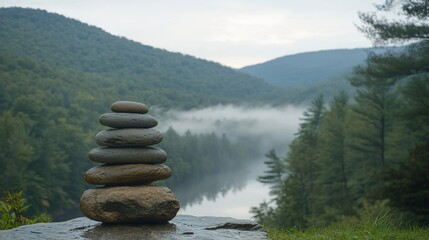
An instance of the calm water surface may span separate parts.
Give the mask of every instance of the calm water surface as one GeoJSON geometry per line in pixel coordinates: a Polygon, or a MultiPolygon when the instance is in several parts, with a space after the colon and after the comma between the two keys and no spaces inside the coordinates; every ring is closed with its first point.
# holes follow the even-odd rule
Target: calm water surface
{"type": "Polygon", "coordinates": [[[243,189],[236,191],[231,190],[224,195],[214,200],[210,200],[205,197],[201,203],[188,206],[186,206],[180,210],[178,214],[182,214],[198,216],[214,216],[231,217],[241,219],[251,219],[252,215],[249,211],[251,207],[259,206],[259,204],[265,200],[268,201],[269,199],[268,193],[269,189],[265,186],[255,180],[249,180],[243,189]]]}
{"type": "Polygon", "coordinates": [[[252,215],[249,211],[251,207],[256,207],[262,202],[270,199],[268,186],[257,181],[257,176],[262,175],[265,168],[262,160],[256,162],[252,162],[252,166],[247,169],[242,169],[239,171],[204,180],[200,182],[188,185],[185,189],[181,188],[173,190],[181,202],[182,206],[178,214],[184,214],[198,216],[212,216],[231,217],[241,219],[251,219],[252,215]],[[201,185],[207,185],[206,188],[210,189],[209,183],[213,183],[213,181],[218,181],[221,187],[215,194],[211,192],[205,193],[200,191],[200,196],[194,201],[189,201],[183,200],[191,194],[188,189],[202,189],[201,185]]]}

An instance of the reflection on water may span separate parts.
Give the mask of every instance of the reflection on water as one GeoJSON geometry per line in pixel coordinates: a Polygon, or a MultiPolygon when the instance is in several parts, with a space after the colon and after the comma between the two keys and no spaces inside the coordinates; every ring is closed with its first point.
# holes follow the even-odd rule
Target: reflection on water
{"type": "Polygon", "coordinates": [[[210,175],[200,179],[191,179],[187,181],[182,183],[176,187],[172,187],[172,190],[181,203],[181,207],[191,206],[195,204],[200,204],[204,198],[214,201],[220,196],[224,196],[229,190],[235,191],[239,191],[246,185],[246,180],[245,175],[248,171],[247,166],[246,168],[242,168],[236,171],[231,171],[218,173],[214,175],[210,175]]]}
{"type": "Polygon", "coordinates": [[[264,186],[256,180],[257,176],[261,175],[265,168],[262,161],[251,161],[248,165],[238,170],[225,172],[210,176],[203,179],[190,181],[174,189],[173,190],[181,204],[181,209],[178,214],[187,214],[197,216],[215,216],[232,217],[242,219],[250,219],[252,215],[248,212],[252,206],[258,206],[264,199],[269,200],[269,190],[267,186],[264,186]]]}
{"type": "Polygon", "coordinates": [[[264,200],[269,200],[268,195],[269,189],[264,186],[260,183],[254,180],[248,182],[244,188],[240,191],[236,192],[230,191],[226,194],[217,198],[216,201],[205,199],[199,204],[197,204],[183,208],[179,212],[179,214],[182,214],[198,216],[210,216],[231,217],[239,219],[251,219],[252,215],[249,211],[252,206],[258,206],[264,200]]]}

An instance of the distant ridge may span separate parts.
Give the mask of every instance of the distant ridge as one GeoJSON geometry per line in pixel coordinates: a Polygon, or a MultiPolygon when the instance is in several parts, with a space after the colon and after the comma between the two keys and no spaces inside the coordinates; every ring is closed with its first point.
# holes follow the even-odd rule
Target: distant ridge
{"type": "Polygon", "coordinates": [[[387,49],[375,48],[358,48],[356,49],[341,49],[317,51],[284,56],[262,63],[244,67],[239,70],[241,71],[250,74],[276,86],[285,87],[289,100],[296,103],[305,102],[315,98],[317,95],[322,94],[329,98],[333,96],[343,89],[353,95],[354,89],[349,83],[347,79],[352,72],[354,67],[364,63],[369,53],[373,52],[377,54],[383,53],[387,49]]]}
{"type": "Polygon", "coordinates": [[[301,53],[280,57],[263,63],[247,66],[240,69],[242,71],[265,80],[270,83],[280,86],[290,87],[316,83],[325,81],[351,72],[354,67],[365,62],[366,58],[370,52],[380,53],[384,51],[383,49],[375,48],[359,48],[355,49],[343,49],[327,50],[301,53]]]}

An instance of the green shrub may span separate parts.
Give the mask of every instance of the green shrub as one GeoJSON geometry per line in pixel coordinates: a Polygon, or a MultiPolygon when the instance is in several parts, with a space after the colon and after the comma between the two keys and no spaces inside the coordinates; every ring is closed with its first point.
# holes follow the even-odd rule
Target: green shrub
{"type": "Polygon", "coordinates": [[[41,214],[32,218],[26,217],[24,214],[30,206],[26,204],[26,200],[22,197],[23,192],[22,191],[14,193],[9,192],[5,192],[3,197],[0,201],[0,230],[11,229],[22,225],[38,223],[39,222],[47,222],[51,221],[51,217],[48,214],[44,213],[41,214]]]}

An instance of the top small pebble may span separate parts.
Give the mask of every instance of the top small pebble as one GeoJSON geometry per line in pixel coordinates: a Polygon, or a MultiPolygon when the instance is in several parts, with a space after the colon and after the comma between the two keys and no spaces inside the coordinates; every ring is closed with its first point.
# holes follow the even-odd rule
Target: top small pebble
{"type": "Polygon", "coordinates": [[[145,104],[137,102],[127,101],[116,101],[118,102],[114,102],[111,106],[111,110],[114,112],[121,113],[119,112],[132,113],[139,113],[143,114],[148,112],[148,108],[145,104]]]}

